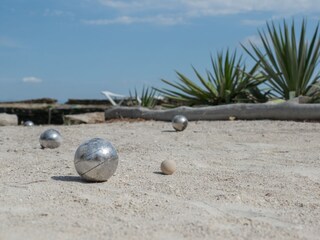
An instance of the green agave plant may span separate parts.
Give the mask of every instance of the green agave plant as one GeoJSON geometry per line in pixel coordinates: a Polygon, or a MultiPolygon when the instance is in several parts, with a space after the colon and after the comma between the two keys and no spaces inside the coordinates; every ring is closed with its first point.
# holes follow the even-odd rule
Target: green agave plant
{"type": "Polygon", "coordinates": [[[211,55],[211,61],[213,72],[207,71],[207,75],[205,79],[193,66],[193,69],[200,85],[194,82],[184,75],[179,72],[177,72],[179,82],[173,82],[163,79],[162,80],[164,83],[174,88],[172,89],[165,88],[156,90],[164,94],[164,96],[174,101],[182,102],[186,105],[211,105],[224,104],[238,102],[263,102],[267,101],[267,97],[262,93],[258,87],[258,85],[262,83],[264,79],[262,75],[258,73],[259,64],[257,63],[248,73],[242,60],[242,56],[238,57],[236,51],[231,55],[228,49],[225,54],[223,52],[217,53],[215,60],[211,55]]]}
{"type": "Polygon", "coordinates": [[[136,88],[133,96],[131,93],[131,91],[129,92],[131,100],[132,99],[139,99],[140,102],[138,102],[139,105],[144,107],[151,108],[155,107],[157,103],[158,93],[157,95],[157,90],[151,87],[149,87],[143,86],[140,97],[136,88]]]}
{"type": "Polygon", "coordinates": [[[318,32],[319,24],[317,26],[314,31],[310,42],[307,41],[306,36],[306,20],[302,22],[299,36],[296,35],[295,24],[293,20],[290,28],[284,19],[282,28],[280,24],[277,29],[273,21],[271,24],[267,23],[267,33],[264,31],[259,31],[259,34],[263,47],[261,51],[256,44],[250,42],[251,50],[242,45],[246,52],[261,66],[263,75],[267,78],[266,84],[270,87],[273,93],[279,97],[284,99],[288,99],[302,95],[308,96],[316,98],[319,96],[319,89],[317,82],[320,78],[320,72],[317,68],[320,56],[320,40],[318,32]]]}

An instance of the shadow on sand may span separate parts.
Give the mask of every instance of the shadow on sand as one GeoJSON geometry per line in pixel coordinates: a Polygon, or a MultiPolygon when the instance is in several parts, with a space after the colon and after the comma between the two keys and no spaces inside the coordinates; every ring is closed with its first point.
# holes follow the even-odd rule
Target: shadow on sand
{"type": "Polygon", "coordinates": [[[50,178],[57,181],[72,182],[87,183],[88,183],[88,182],[84,180],[84,179],[79,176],[53,176],[50,178]]]}
{"type": "Polygon", "coordinates": [[[165,174],[159,171],[155,171],[152,173],[160,175],[165,175],[165,174]]]}
{"type": "Polygon", "coordinates": [[[172,130],[162,130],[161,132],[165,133],[176,132],[178,131],[172,130]]]}

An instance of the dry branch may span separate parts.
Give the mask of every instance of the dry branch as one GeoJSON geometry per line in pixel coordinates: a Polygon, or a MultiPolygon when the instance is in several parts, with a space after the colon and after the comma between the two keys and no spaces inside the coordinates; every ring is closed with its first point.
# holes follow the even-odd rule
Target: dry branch
{"type": "Polygon", "coordinates": [[[216,106],[198,107],[197,108],[191,107],[180,107],[172,109],[162,110],[155,110],[139,107],[114,107],[105,111],[106,120],[118,118],[139,118],[152,120],[171,121],[174,115],[179,114],[184,114],[190,121],[203,120],[229,120],[230,117],[235,117],[236,119],[247,120],[260,120],[264,119],[279,120],[320,120],[320,104],[301,104],[286,102],[287,103],[275,104],[233,104],[216,106]]]}

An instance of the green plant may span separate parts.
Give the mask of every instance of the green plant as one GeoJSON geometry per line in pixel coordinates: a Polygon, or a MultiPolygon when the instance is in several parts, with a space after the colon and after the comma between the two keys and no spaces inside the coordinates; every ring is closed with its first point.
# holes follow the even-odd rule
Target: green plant
{"type": "Polygon", "coordinates": [[[306,38],[306,21],[303,20],[300,31],[300,35],[296,36],[295,25],[293,20],[290,29],[289,27],[284,19],[282,27],[279,24],[278,29],[272,21],[271,24],[267,23],[267,33],[264,31],[259,31],[259,36],[263,46],[261,51],[256,44],[250,42],[250,44],[252,51],[242,45],[245,50],[262,68],[262,72],[267,79],[266,84],[271,88],[273,93],[284,99],[288,99],[302,95],[308,95],[316,98],[319,93],[319,89],[314,86],[320,78],[320,71],[317,72],[317,67],[319,63],[320,53],[320,39],[318,33],[319,23],[315,29],[310,44],[306,38]]]}
{"type": "Polygon", "coordinates": [[[194,82],[184,75],[179,72],[177,72],[179,82],[173,82],[162,79],[164,83],[174,88],[175,89],[157,89],[161,92],[169,99],[175,101],[182,102],[186,105],[211,105],[224,104],[238,102],[263,102],[267,101],[266,95],[265,97],[257,86],[265,80],[262,75],[258,73],[259,64],[257,64],[248,72],[246,71],[246,67],[243,63],[242,56],[238,57],[236,51],[231,55],[228,49],[225,54],[223,52],[217,53],[215,60],[211,55],[211,61],[213,72],[207,71],[207,75],[206,79],[193,67],[195,73],[200,84],[200,85],[194,82]]]}
{"type": "Polygon", "coordinates": [[[131,99],[136,99],[138,104],[141,106],[149,108],[154,108],[157,103],[157,96],[158,98],[157,90],[151,87],[149,87],[143,86],[140,97],[136,88],[134,91],[134,97],[131,91],[129,92],[131,99]]]}

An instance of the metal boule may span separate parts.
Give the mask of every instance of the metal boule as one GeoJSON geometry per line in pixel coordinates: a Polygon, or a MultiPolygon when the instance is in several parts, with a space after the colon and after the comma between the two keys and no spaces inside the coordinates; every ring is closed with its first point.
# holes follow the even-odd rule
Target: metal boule
{"type": "Polygon", "coordinates": [[[61,145],[62,141],[62,137],[60,133],[57,130],[53,129],[49,129],[45,131],[40,135],[40,137],[39,141],[41,146],[44,148],[49,148],[54,149],[52,148],[57,148],[61,145]]]}
{"type": "Polygon", "coordinates": [[[34,126],[34,123],[32,121],[28,120],[29,121],[26,121],[22,124],[25,126],[34,126]]]}
{"type": "Polygon", "coordinates": [[[117,168],[118,164],[118,155],[116,150],[110,142],[104,139],[100,138],[94,138],[81,144],[77,149],[75,153],[74,159],[74,163],[76,170],[81,177],[88,181],[98,182],[107,181],[115,172],[117,168]]]}
{"type": "Polygon", "coordinates": [[[172,124],[173,128],[177,131],[182,131],[186,128],[188,124],[188,120],[185,116],[181,115],[178,115],[174,116],[172,120],[172,124]]]}

